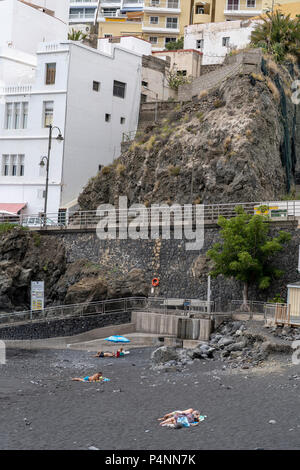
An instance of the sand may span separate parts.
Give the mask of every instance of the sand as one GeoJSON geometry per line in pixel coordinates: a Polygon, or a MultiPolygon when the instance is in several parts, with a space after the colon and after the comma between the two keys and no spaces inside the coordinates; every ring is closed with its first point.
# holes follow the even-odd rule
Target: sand
{"type": "Polygon", "coordinates": [[[137,449],[185,450],[202,449],[300,449],[300,366],[293,366],[287,357],[278,362],[268,363],[267,367],[254,370],[235,371],[223,370],[224,363],[213,361],[196,361],[182,372],[157,372],[150,370],[149,360],[152,348],[133,349],[129,355],[121,359],[95,359],[86,351],[60,350],[9,350],[7,364],[0,367],[0,449],[87,449],[92,446],[102,450],[137,449]],[[195,428],[175,430],[160,427],[156,419],[166,412],[189,407],[197,408],[208,418],[195,428]],[[72,382],[71,377],[83,377],[101,370],[112,381],[102,384],[91,384],[72,382]],[[269,420],[275,420],[276,424],[270,424],[269,420]]]}

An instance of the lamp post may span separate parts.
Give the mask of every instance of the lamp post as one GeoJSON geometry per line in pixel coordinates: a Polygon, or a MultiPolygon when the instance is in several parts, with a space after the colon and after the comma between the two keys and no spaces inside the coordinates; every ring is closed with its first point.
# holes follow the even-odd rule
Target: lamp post
{"type": "Polygon", "coordinates": [[[43,224],[44,228],[46,226],[47,210],[48,194],[49,172],[49,166],[50,158],[52,143],[52,134],[54,129],[58,129],[58,135],[55,139],[60,142],[64,140],[61,131],[58,126],[52,126],[50,123],[49,127],[48,152],[47,156],[42,157],[39,165],[44,168],[45,164],[45,160],[46,160],[46,181],[45,194],[44,211],[43,220],[43,224]]]}

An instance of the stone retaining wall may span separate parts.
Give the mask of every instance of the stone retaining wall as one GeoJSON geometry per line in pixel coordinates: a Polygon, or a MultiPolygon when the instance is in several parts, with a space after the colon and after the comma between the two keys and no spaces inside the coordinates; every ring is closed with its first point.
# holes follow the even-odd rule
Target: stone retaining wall
{"type": "Polygon", "coordinates": [[[122,313],[102,314],[84,317],[70,317],[70,318],[28,323],[0,327],[0,340],[17,340],[42,339],[76,335],[91,330],[108,326],[129,323],[131,320],[131,313],[129,312],[122,313]]]}

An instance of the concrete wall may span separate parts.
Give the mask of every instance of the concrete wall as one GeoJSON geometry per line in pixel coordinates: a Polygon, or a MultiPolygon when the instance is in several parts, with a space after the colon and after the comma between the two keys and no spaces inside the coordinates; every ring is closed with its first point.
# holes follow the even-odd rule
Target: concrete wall
{"type": "Polygon", "coordinates": [[[171,97],[175,98],[176,94],[175,90],[171,89],[168,84],[167,79],[167,71],[170,67],[170,60],[164,60],[159,58],[155,56],[147,56],[143,55],[142,62],[142,84],[141,91],[142,95],[146,96],[147,102],[160,101],[164,101],[171,97]],[[143,84],[144,81],[147,85],[143,84]]]}
{"type": "Polygon", "coordinates": [[[170,69],[177,71],[186,71],[186,76],[196,78],[200,76],[201,72],[202,54],[195,50],[179,50],[175,51],[170,51],[154,52],[155,57],[170,58],[170,69]]]}
{"type": "Polygon", "coordinates": [[[76,198],[91,177],[97,173],[99,165],[105,166],[119,156],[123,132],[127,133],[137,130],[141,88],[141,56],[135,53],[115,47],[111,56],[86,47],[71,44],[66,121],[66,133],[64,147],[62,206],[76,198]],[[114,80],[126,83],[125,98],[113,96],[113,84],[114,80]],[[95,92],[92,87],[94,80],[100,82],[100,92],[95,92]],[[105,114],[110,114],[110,122],[105,121],[105,114]],[[121,118],[125,118],[124,124],[121,123],[121,118]]]}
{"type": "Polygon", "coordinates": [[[260,67],[262,54],[260,50],[253,49],[252,51],[244,52],[235,55],[230,58],[232,63],[229,65],[225,65],[212,72],[202,75],[198,78],[193,80],[192,83],[180,86],[178,92],[178,101],[190,101],[194,96],[198,96],[201,91],[208,90],[220,85],[223,81],[237,73],[248,73],[256,71],[257,72],[260,67]]]}

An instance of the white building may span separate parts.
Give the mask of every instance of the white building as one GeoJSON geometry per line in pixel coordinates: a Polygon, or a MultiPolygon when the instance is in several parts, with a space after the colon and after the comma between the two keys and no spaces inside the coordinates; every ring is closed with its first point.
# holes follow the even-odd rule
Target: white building
{"type": "Polygon", "coordinates": [[[58,39],[66,41],[68,33],[68,9],[63,16],[63,12],[68,5],[68,0],[37,0],[33,3],[45,4],[54,7],[56,3],[60,2],[60,9],[61,15],[66,21],[56,17],[52,10],[46,13],[34,7],[28,1],[24,2],[20,0],[0,0],[0,47],[8,47],[31,54],[35,54],[38,42],[50,42],[58,39]],[[65,8],[62,8],[63,4],[65,8]]]}
{"type": "Polygon", "coordinates": [[[250,42],[251,33],[255,27],[256,21],[245,20],[243,21],[239,20],[237,21],[230,21],[218,23],[211,23],[190,25],[185,27],[184,42],[184,49],[195,49],[203,52],[202,65],[206,65],[219,64],[223,63],[225,57],[232,49],[244,49],[250,42]]]}
{"type": "MultiPolygon", "coordinates": [[[[0,90],[0,208],[4,209],[4,205],[12,203],[26,206],[25,213],[38,213],[43,211],[46,170],[39,165],[43,156],[47,156],[49,129],[48,124],[59,127],[64,138],[64,142],[58,142],[55,138],[59,132],[54,129],[50,161],[48,205],[48,212],[54,212],[72,206],[88,179],[96,174],[100,166],[107,165],[119,156],[122,134],[137,130],[141,88],[141,54],[123,49],[118,43],[108,52],[98,51],[78,43],[64,41],[39,43],[35,56],[8,46],[0,48],[0,76],[2,83],[0,90]]],[[[0,15],[0,29],[4,18],[0,15]]],[[[28,30],[24,29],[22,34],[26,36],[28,30]]],[[[37,14],[42,13],[34,9],[37,14]]]]}

